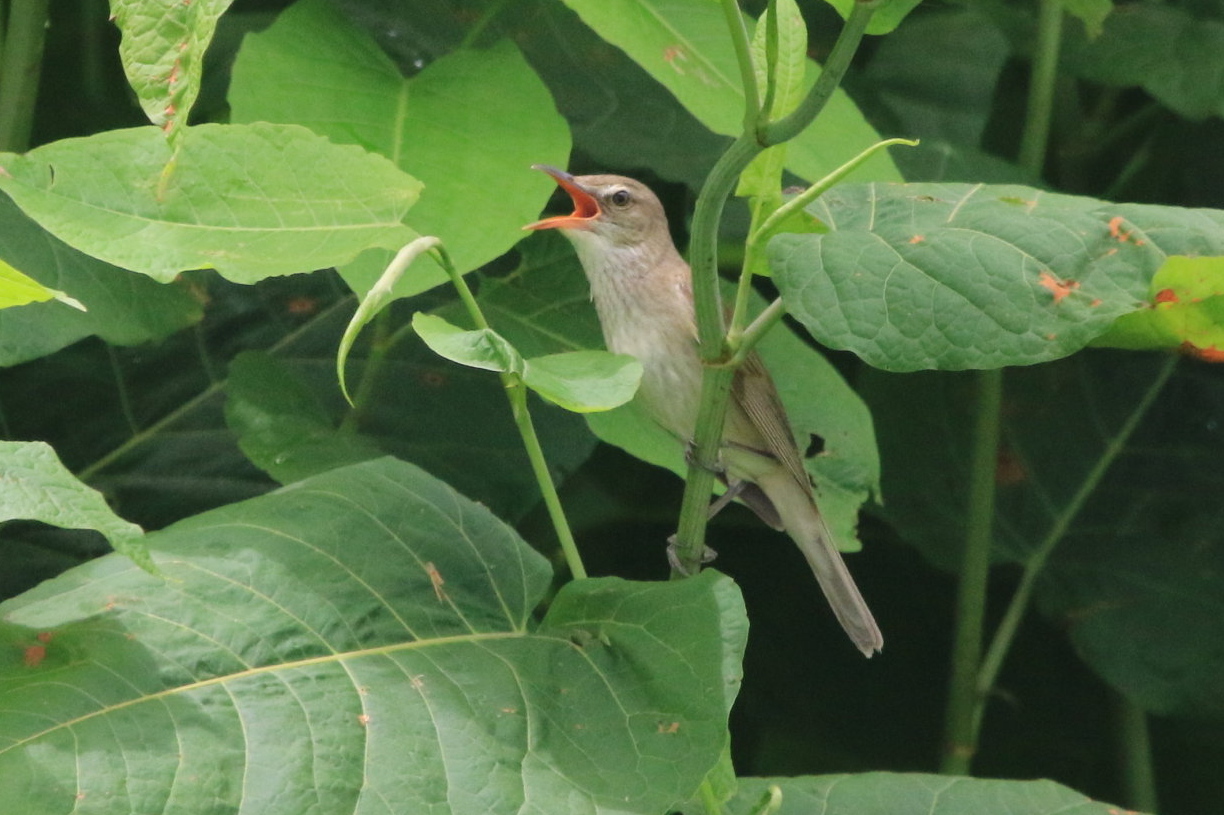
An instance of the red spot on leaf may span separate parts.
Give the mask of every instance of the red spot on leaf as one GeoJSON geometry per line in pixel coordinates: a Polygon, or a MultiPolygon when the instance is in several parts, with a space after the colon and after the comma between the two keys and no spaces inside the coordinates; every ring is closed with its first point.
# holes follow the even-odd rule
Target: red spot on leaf
{"type": "Polygon", "coordinates": [[[1078,281],[1070,280],[1065,281],[1057,279],[1049,270],[1041,272],[1038,283],[1052,293],[1055,305],[1059,303],[1073,291],[1078,289],[1080,285],[1078,281]]]}
{"type": "Polygon", "coordinates": [[[925,237],[922,235],[915,235],[908,240],[911,245],[923,243],[925,241],[925,237]]]}
{"type": "Polygon", "coordinates": [[[1175,291],[1171,288],[1166,288],[1156,293],[1153,299],[1155,303],[1175,303],[1179,302],[1179,298],[1175,291]]]}
{"type": "Polygon", "coordinates": [[[1186,341],[1181,344],[1180,349],[1185,354],[1206,362],[1219,363],[1224,362],[1224,349],[1220,349],[1213,345],[1205,347],[1198,346],[1189,341],[1186,341]]]}
{"type": "Polygon", "coordinates": [[[41,643],[45,645],[50,642],[53,636],[53,632],[41,632],[36,635],[36,639],[41,643]]]}
{"type": "Polygon", "coordinates": [[[45,645],[35,645],[27,647],[24,651],[23,660],[24,665],[28,667],[36,667],[42,662],[46,655],[46,649],[45,645]]]}

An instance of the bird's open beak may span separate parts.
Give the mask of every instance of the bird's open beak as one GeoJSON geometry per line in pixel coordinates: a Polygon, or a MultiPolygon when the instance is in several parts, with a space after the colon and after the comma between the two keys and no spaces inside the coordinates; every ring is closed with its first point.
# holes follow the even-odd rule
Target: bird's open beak
{"type": "Polygon", "coordinates": [[[555,228],[570,229],[590,229],[592,224],[599,216],[601,211],[597,200],[576,182],[571,174],[550,165],[536,164],[531,167],[546,173],[553,177],[557,184],[569,194],[574,204],[574,212],[569,215],[546,218],[524,226],[523,229],[536,230],[555,228]]]}

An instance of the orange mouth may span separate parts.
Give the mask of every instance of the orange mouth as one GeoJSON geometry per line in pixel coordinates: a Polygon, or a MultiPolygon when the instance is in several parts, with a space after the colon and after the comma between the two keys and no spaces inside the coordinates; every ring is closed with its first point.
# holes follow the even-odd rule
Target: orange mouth
{"type": "Polygon", "coordinates": [[[557,184],[569,194],[575,207],[574,212],[569,215],[549,217],[524,226],[523,229],[536,230],[555,228],[564,229],[589,229],[591,224],[601,213],[598,201],[584,189],[576,183],[572,175],[557,168],[547,165],[538,164],[531,167],[540,170],[552,176],[557,184]]]}

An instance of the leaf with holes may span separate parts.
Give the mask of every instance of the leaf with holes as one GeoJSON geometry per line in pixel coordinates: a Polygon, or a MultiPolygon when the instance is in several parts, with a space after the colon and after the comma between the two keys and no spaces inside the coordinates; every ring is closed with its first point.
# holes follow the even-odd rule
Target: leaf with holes
{"type": "Polygon", "coordinates": [[[1171,254],[1224,255],[1224,211],[1112,203],[1015,186],[914,184],[906,185],[846,185],[828,192],[807,208],[829,228],[827,234],[782,234],[769,242],[770,263],[787,308],[822,343],[856,353],[871,365],[889,370],[988,368],[1036,363],[1066,356],[1102,335],[1117,318],[1141,308],[1152,276],[1171,254]]]}
{"type": "Polygon", "coordinates": [[[217,21],[233,0],[195,0],[191,2],[168,3],[163,0],[110,0],[111,12],[123,35],[119,52],[125,73],[143,109],[153,124],[164,129],[172,137],[177,137],[185,125],[190,110],[199,92],[204,57],[216,28],[217,21]]]}

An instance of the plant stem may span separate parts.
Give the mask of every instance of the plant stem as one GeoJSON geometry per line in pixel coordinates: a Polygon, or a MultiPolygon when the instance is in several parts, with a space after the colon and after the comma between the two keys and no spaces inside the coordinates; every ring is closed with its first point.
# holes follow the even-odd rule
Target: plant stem
{"type": "Polygon", "coordinates": [[[1035,176],[1040,176],[1044,165],[1051,125],[1055,86],[1060,48],[1063,16],[1063,0],[1039,0],[1038,29],[1028,96],[1025,124],[1022,136],[1019,157],[1020,165],[1032,171],[1035,176]]]}
{"type": "Polygon", "coordinates": [[[817,80],[799,106],[783,119],[765,124],[759,131],[759,139],[766,146],[783,143],[795,137],[813,121],[827,103],[840,83],[856,52],[872,16],[879,4],[878,0],[856,1],[817,80]]]}
{"type": "Polygon", "coordinates": [[[1114,692],[1114,699],[1118,731],[1118,744],[1119,767],[1124,794],[1123,803],[1129,808],[1137,811],[1155,813],[1159,808],[1152,762],[1151,742],[1147,714],[1141,707],[1120,693],[1114,692]]]}
{"type": "Polygon", "coordinates": [[[720,0],[740,72],[742,88],[745,96],[743,126],[745,134],[755,132],[761,113],[760,91],[757,86],[755,69],[752,61],[751,50],[743,14],[739,7],[737,0],[720,0]]]}
{"type": "Polygon", "coordinates": [[[0,151],[22,152],[28,148],[39,81],[48,15],[49,0],[14,0],[10,8],[4,35],[2,60],[0,64],[0,151]]]}
{"type": "MultiPolygon", "coordinates": [[[[587,573],[563,509],[528,408],[527,388],[518,374],[503,372],[499,374],[510,404],[514,420],[524,444],[531,466],[568,566],[574,579],[586,579],[587,573]]],[[[486,329],[490,327],[479,306],[478,302],[462,275],[458,273],[443,246],[439,244],[434,250],[436,259],[449,276],[473,322],[478,328],[486,329]]]]}
{"type": "MultiPolygon", "coordinates": [[[[1020,581],[1011,599],[982,663],[977,681],[977,695],[980,705],[993,688],[1021,621],[1026,613],[1036,581],[1051,554],[1064,537],[1083,506],[1099,485],[1111,465],[1123,451],[1130,438],[1174,371],[1178,357],[1170,355],[1132,411],[1102,452],[1101,456],[1085,476],[1078,489],[1055,519],[1049,531],[1027,561],[1020,581]]],[[[974,740],[980,727],[981,713],[979,708],[974,725],[974,740]]]]}
{"type": "Polygon", "coordinates": [[[698,199],[691,228],[689,260],[692,270],[694,302],[701,357],[707,365],[703,378],[702,397],[694,432],[693,457],[689,466],[674,553],[682,573],[696,573],[703,561],[707,505],[712,492],[734,369],[723,365],[729,356],[719,287],[717,236],[723,210],[741,172],[766,147],[795,137],[820,113],[845,73],[875,9],[875,1],[856,3],[819,77],[799,107],[780,122],[764,124],[759,120],[759,95],[738,5],[732,0],[723,0],[745,85],[745,122],[757,122],[755,128],[747,129],[720,158],[706,180],[698,199]]]}
{"type": "Polygon", "coordinates": [[[952,673],[945,725],[945,745],[941,768],[944,773],[962,775],[968,774],[976,747],[976,723],[983,700],[978,695],[977,681],[981,651],[994,510],[995,486],[1003,385],[1003,370],[978,371],[976,415],[973,439],[965,548],[961,566],[952,660],[952,673]]]}

